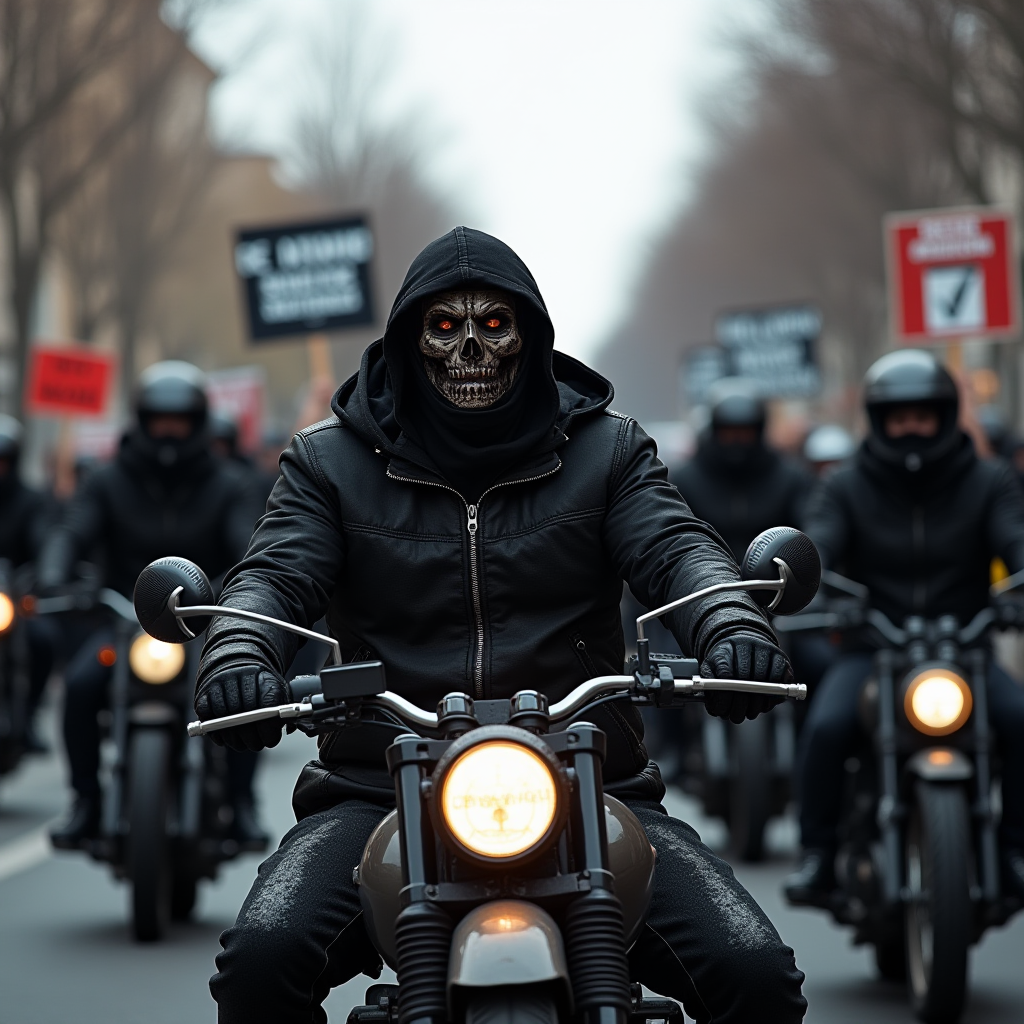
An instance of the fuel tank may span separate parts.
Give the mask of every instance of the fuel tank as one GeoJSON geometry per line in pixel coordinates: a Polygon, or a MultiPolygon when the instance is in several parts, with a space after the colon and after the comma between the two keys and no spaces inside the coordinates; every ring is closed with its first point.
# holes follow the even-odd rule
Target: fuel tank
{"type": "MultiPolygon", "coordinates": [[[[374,830],[365,846],[358,873],[359,892],[368,934],[386,963],[394,968],[396,960],[394,926],[401,907],[399,895],[402,883],[402,875],[397,812],[392,811],[374,830]]],[[[645,920],[653,888],[655,853],[635,815],[622,803],[613,797],[605,795],[605,816],[609,853],[609,866],[615,877],[616,891],[622,904],[628,945],[635,940],[645,920]]]]}

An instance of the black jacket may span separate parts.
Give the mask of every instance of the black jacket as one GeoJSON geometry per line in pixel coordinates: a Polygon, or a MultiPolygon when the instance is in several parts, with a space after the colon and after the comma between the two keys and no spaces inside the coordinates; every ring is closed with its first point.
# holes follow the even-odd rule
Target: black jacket
{"type": "MultiPolygon", "coordinates": [[[[656,456],[654,444],[634,421],[607,410],[613,391],[604,379],[567,355],[553,355],[561,405],[551,441],[499,479],[470,507],[403,435],[382,427],[394,421],[381,341],[365,351],[360,370],[333,397],[334,417],[299,433],[281,459],[281,475],[244,560],[228,577],[221,601],[307,626],[324,614],[347,659],[376,656],[384,660],[389,688],[430,710],[444,693],[459,690],[487,698],[509,697],[520,688],[542,689],[555,701],[587,677],[622,672],[624,645],[618,611],[623,579],[650,608],[709,584],[736,579],[738,571],[714,531],[691,515],[656,456]]],[[[303,809],[354,793],[347,783],[360,773],[355,764],[379,770],[387,731],[367,727],[362,737],[350,729],[321,743],[321,761],[306,770],[295,799],[303,809]]],[[[200,670],[199,687],[219,668],[256,661],[283,673],[296,649],[296,637],[258,624],[220,618],[210,628],[200,670]]],[[[765,617],[747,596],[722,594],[675,613],[672,624],[683,648],[701,657],[720,639],[741,629],[774,639],[765,617]]],[[[609,738],[606,779],[633,780],[646,795],[661,796],[661,780],[649,771],[639,714],[628,704],[594,712],[609,738]]],[[[463,269],[455,254],[431,279],[434,291],[458,285],[463,269]]],[[[382,799],[389,786],[377,776],[375,796],[382,799]]]]}
{"type": "Polygon", "coordinates": [[[738,563],[753,538],[769,527],[781,525],[800,527],[803,507],[813,483],[811,476],[794,462],[765,447],[755,448],[751,458],[739,465],[730,464],[717,451],[713,438],[704,435],[694,457],[673,471],[671,479],[696,515],[712,525],[727,543],[738,563]]]}
{"type": "Polygon", "coordinates": [[[54,505],[45,495],[26,485],[16,478],[0,482],[0,559],[8,560],[16,568],[34,561],[39,555],[54,517],[54,505]]]}
{"type": "Polygon", "coordinates": [[[915,474],[881,460],[865,443],[854,460],[824,479],[811,496],[805,518],[805,530],[817,546],[823,563],[868,586],[872,604],[898,625],[910,614],[932,618],[951,613],[963,624],[988,604],[991,558],[999,555],[1013,573],[1024,568],[1024,492],[1009,466],[1000,460],[979,460],[968,437],[964,435],[954,451],[930,470],[915,474]]]}
{"type": "Polygon", "coordinates": [[[69,581],[79,560],[98,556],[106,585],[131,598],[139,572],[152,560],[168,555],[179,555],[194,561],[212,578],[222,574],[242,557],[251,536],[253,500],[244,474],[201,449],[174,473],[159,469],[130,434],[125,437],[114,461],[90,474],[66,508],[62,520],[45,545],[38,565],[41,586],[58,586],[69,581]]]}

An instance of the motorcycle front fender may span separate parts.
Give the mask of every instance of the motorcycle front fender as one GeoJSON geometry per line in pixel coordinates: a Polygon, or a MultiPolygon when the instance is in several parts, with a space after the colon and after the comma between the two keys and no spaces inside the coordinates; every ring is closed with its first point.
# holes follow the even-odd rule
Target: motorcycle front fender
{"type": "Polygon", "coordinates": [[[453,1013],[458,1002],[460,990],[510,986],[549,985],[557,990],[567,1006],[571,1006],[571,986],[562,937],[557,925],[547,912],[534,904],[513,900],[501,900],[484,904],[470,911],[456,927],[453,934],[447,985],[449,1006],[453,1013]]]}
{"type": "Polygon", "coordinates": [[[906,774],[931,782],[961,782],[970,780],[974,774],[973,763],[960,751],[949,747],[932,747],[917,751],[908,760],[905,769],[906,774]]]}

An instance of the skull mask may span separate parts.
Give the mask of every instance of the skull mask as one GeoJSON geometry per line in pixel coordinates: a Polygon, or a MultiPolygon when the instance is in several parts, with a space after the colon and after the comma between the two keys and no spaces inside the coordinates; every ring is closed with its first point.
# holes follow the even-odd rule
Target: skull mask
{"type": "Polygon", "coordinates": [[[424,303],[423,328],[419,344],[428,378],[440,394],[458,408],[477,409],[489,407],[509,391],[519,368],[523,342],[518,329],[513,298],[501,290],[444,292],[431,297],[424,303]]]}

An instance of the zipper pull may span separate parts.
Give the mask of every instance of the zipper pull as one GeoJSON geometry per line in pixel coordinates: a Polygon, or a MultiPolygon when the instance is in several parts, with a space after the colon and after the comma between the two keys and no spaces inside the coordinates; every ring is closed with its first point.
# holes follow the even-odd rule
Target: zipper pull
{"type": "Polygon", "coordinates": [[[467,521],[467,528],[470,535],[473,536],[476,534],[478,527],[478,505],[467,505],[468,518],[467,521]]]}

